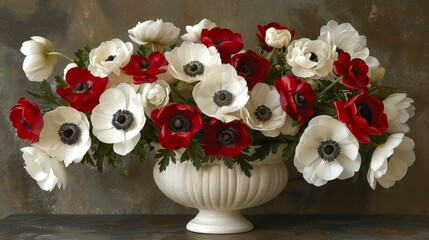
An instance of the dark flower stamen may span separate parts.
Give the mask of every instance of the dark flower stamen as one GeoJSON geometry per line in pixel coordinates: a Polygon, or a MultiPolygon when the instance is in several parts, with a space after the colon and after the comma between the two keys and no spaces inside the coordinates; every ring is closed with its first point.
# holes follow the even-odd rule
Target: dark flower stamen
{"type": "Polygon", "coordinates": [[[112,121],[112,125],[118,130],[123,130],[125,131],[129,129],[134,121],[134,119],[133,115],[130,111],[123,109],[125,110],[118,110],[113,116],[112,121]]]}
{"type": "Polygon", "coordinates": [[[150,66],[151,62],[147,61],[142,61],[138,62],[139,67],[143,70],[145,70],[150,66]]]}
{"type": "Polygon", "coordinates": [[[256,117],[259,121],[265,122],[270,120],[272,116],[272,112],[269,108],[264,105],[261,105],[257,107],[254,113],[256,117]]]}
{"type": "Polygon", "coordinates": [[[252,73],[250,66],[249,66],[246,64],[241,64],[243,65],[239,65],[237,68],[238,71],[242,73],[242,74],[246,76],[250,76],[252,73]]]}
{"type": "Polygon", "coordinates": [[[91,89],[89,83],[85,82],[84,83],[80,83],[73,88],[72,92],[74,93],[78,93],[89,92],[91,89]]]}
{"type": "Polygon", "coordinates": [[[337,142],[333,140],[328,140],[320,143],[318,147],[317,152],[320,158],[326,161],[330,162],[335,160],[341,152],[341,148],[337,142]]]}
{"type": "Polygon", "coordinates": [[[81,135],[81,129],[74,123],[65,123],[61,125],[58,131],[58,135],[60,136],[60,140],[65,144],[70,145],[76,144],[79,140],[81,135]]]}
{"type": "Polygon", "coordinates": [[[217,46],[223,43],[223,41],[221,40],[217,40],[213,41],[213,43],[216,47],[217,46]]]}
{"type": "Polygon", "coordinates": [[[305,104],[305,98],[301,93],[297,93],[293,95],[293,99],[295,104],[298,108],[302,108],[305,104]]]}
{"type": "Polygon", "coordinates": [[[113,61],[115,59],[116,55],[112,55],[108,56],[105,60],[106,61],[113,61]]]}
{"type": "Polygon", "coordinates": [[[214,103],[219,107],[226,106],[230,105],[232,103],[232,99],[233,97],[232,93],[231,93],[226,90],[220,90],[214,94],[213,99],[214,103]]]}
{"type": "Polygon", "coordinates": [[[337,53],[339,54],[345,52],[343,50],[337,47],[336,50],[337,53]]]}
{"type": "Polygon", "coordinates": [[[310,56],[309,60],[315,62],[319,61],[318,60],[318,56],[313,52],[310,52],[311,55],[310,56]]]}
{"type": "Polygon", "coordinates": [[[25,128],[29,130],[32,129],[32,125],[28,123],[25,119],[22,119],[21,123],[25,128]]]}
{"type": "Polygon", "coordinates": [[[178,115],[174,115],[170,118],[169,123],[168,125],[171,132],[186,132],[188,131],[190,127],[190,123],[188,118],[183,115],[179,114],[178,115]]]}
{"type": "Polygon", "coordinates": [[[193,77],[203,74],[204,70],[204,66],[201,62],[197,61],[191,61],[184,66],[183,65],[183,69],[186,75],[193,77]]]}
{"type": "Polygon", "coordinates": [[[235,129],[233,128],[228,128],[218,132],[216,137],[217,141],[220,145],[229,146],[235,143],[235,142],[237,138],[237,133],[235,129]]]}
{"type": "Polygon", "coordinates": [[[370,107],[365,103],[357,103],[356,106],[358,111],[363,118],[370,124],[372,123],[372,113],[370,107]]]}

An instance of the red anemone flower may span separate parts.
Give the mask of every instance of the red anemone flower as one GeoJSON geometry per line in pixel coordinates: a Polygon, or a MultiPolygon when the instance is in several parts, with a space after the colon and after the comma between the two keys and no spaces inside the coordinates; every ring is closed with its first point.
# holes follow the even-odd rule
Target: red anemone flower
{"type": "Polygon", "coordinates": [[[367,87],[369,83],[369,79],[367,75],[368,73],[368,67],[364,60],[357,58],[351,60],[350,54],[346,52],[341,52],[338,57],[338,60],[333,62],[333,72],[337,75],[343,76],[342,82],[344,86],[351,90],[357,90],[362,89],[367,87]]]}
{"type": "Polygon", "coordinates": [[[133,83],[135,84],[152,83],[158,79],[156,75],[166,72],[166,67],[168,63],[164,55],[159,52],[153,52],[147,58],[140,56],[132,55],[130,60],[128,64],[124,67],[122,69],[123,72],[128,75],[133,76],[133,83]]]}
{"type": "Polygon", "coordinates": [[[203,129],[204,135],[202,142],[204,149],[205,154],[209,156],[214,156],[221,157],[219,156],[233,157],[238,156],[244,148],[248,147],[251,143],[251,140],[248,135],[247,128],[241,121],[235,120],[231,122],[225,123],[214,118],[211,118],[209,123],[204,125],[203,129]]]}
{"type": "Polygon", "coordinates": [[[212,30],[204,29],[201,32],[200,41],[208,47],[215,46],[221,56],[222,63],[229,63],[232,54],[236,53],[243,49],[242,37],[239,33],[234,33],[230,30],[225,28],[226,29],[216,27],[211,29],[212,30]]]}
{"type": "Polygon", "coordinates": [[[274,85],[276,89],[280,95],[280,101],[282,108],[294,121],[299,121],[302,126],[308,118],[314,114],[314,108],[315,96],[313,91],[311,85],[291,74],[288,74],[274,80],[274,85]]]}
{"type": "Polygon", "coordinates": [[[384,106],[382,102],[374,96],[369,96],[366,91],[361,91],[359,94],[351,98],[347,102],[337,101],[334,104],[337,115],[337,119],[345,123],[350,130],[355,136],[360,143],[370,143],[369,135],[379,135],[384,133],[388,128],[387,116],[384,112],[384,106]]]}
{"type": "Polygon", "coordinates": [[[16,104],[12,107],[10,113],[9,118],[14,128],[17,129],[17,135],[22,139],[27,140],[30,144],[38,141],[40,133],[43,127],[43,117],[41,113],[40,109],[37,104],[25,98],[20,98],[16,104]]]}
{"type": "Polygon", "coordinates": [[[247,82],[248,87],[250,91],[257,83],[258,83],[266,80],[270,67],[270,63],[268,60],[257,55],[254,51],[249,50],[244,53],[234,55],[231,59],[231,65],[237,70],[237,74],[243,77],[247,82]]]}
{"type": "Polygon", "coordinates": [[[151,114],[151,118],[156,125],[161,129],[158,135],[158,139],[162,147],[166,149],[178,149],[184,147],[184,148],[188,147],[193,136],[202,128],[203,124],[202,115],[201,111],[194,107],[184,104],[174,103],[170,103],[162,108],[153,110],[151,114]]]}
{"type": "Polygon", "coordinates": [[[106,87],[108,81],[107,77],[103,78],[97,77],[93,75],[89,71],[85,69],[81,69],[78,67],[74,67],[67,71],[65,79],[69,86],[65,87],[58,87],[56,90],[59,95],[68,102],[70,106],[80,111],[85,112],[91,112],[94,107],[99,103],[99,99],[101,95],[104,91],[106,87]]]}

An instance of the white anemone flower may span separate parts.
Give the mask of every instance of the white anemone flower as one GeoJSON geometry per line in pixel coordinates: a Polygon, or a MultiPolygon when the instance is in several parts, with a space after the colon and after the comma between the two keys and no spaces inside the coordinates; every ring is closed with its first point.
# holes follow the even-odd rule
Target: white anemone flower
{"type": "Polygon", "coordinates": [[[261,131],[262,134],[269,137],[277,137],[280,133],[280,129],[284,124],[286,118],[286,114],[283,110],[279,101],[280,95],[274,87],[264,83],[257,83],[254,87],[250,93],[250,98],[245,107],[241,109],[241,116],[244,122],[252,129],[261,131]]]}
{"type": "Polygon", "coordinates": [[[344,179],[352,177],[359,169],[361,164],[361,158],[359,152],[359,144],[357,140],[349,130],[345,124],[329,116],[321,115],[314,118],[309,122],[308,126],[304,131],[296,148],[294,160],[294,164],[297,168],[299,172],[303,173],[303,176],[306,181],[317,186],[321,186],[334,179],[344,179]]]}
{"type": "Polygon", "coordinates": [[[77,163],[81,161],[91,145],[91,139],[89,135],[89,122],[85,114],[71,107],[60,106],[52,111],[45,113],[43,117],[44,125],[39,137],[39,141],[33,144],[47,152],[50,156],[55,157],[59,160],[64,162],[66,167],[73,162],[77,163]]]}
{"type": "Polygon", "coordinates": [[[67,64],[63,71],[63,79],[66,79],[66,75],[69,70],[73,68],[78,67],[78,65],[74,63],[70,63],[68,64],[67,64]]]}
{"type": "Polygon", "coordinates": [[[181,39],[184,41],[188,41],[196,43],[200,43],[200,41],[201,31],[204,29],[210,30],[213,28],[217,27],[216,23],[215,23],[208,19],[203,19],[197,24],[193,26],[188,25],[186,28],[187,33],[181,36],[181,39]]]}
{"type": "Polygon", "coordinates": [[[144,110],[146,114],[146,115],[150,116],[152,111],[156,108],[161,108],[167,105],[169,101],[170,88],[169,84],[162,80],[157,80],[156,82],[152,83],[146,83],[141,85],[140,90],[139,90],[142,96],[142,101],[144,110]]]}
{"type": "Polygon", "coordinates": [[[415,108],[411,103],[415,102],[404,93],[394,93],[386,98],[383,102],[384,106],[384,112],[387,116],[388,122],[388,132],[393,133],[406,133],[410,132],[410,127],[406,123],[409,119],[413,117],[415,113],[415,108]]]}
{"type": "Polygon", "coordinates": [[[401,180],[406,174],[408,168],[412,165],[415,160],[415,154],[413,150],[414,146],[414,141],[406,136],[402,133],[391,134],[384,144],[378,146],[375,150],[371,159],[370,166],[368,170],[367,179],[372,189],[375,189],[377,181],[383,188],[389,188],[395,184],[395,182],[401,180]]]}
{"type": "Polygon", "coordinates": [[[128,42],[125,43],[121,40],[117,38],[101,43],[99,47],[91,50],[89,54],[89,62],[88,69],[94,76],[101,77],[107,77],[111,72],[119,76],[121,72],[120,68],[125,66],[129,62],[131,55],[133,51],[133,47],[132,43],[128,42]]]}
{"type": "Polygon", "coordinates": [[[23,154],[23,158],[25,162],[25,168],[28,173],[38,184],[41,189],[47,191],[52,191],[56,186],[59,188],[63,187],[65,189],[67,182],[67,177],[64,164],[56,158],[49,156],[46,152],[41,149],[37,147],[25,147],[21,149],[23,154]]]}
{"type": "Polygon", "coordinates": [[[359,58],[365,61],[369,68],[368,75],[370,75],[371,71],[379,67],[380,65],[379,61],[375,58],[369,55],[369,51],[367,47],[366,37],[363,35],[359,35],[358,31],[349,23],[344,23],[338,24],[335,20],[330,20],[326,25],[321,27],[320,31],[320,35],[318,39],[323,41],[328,44],[334,53],[332,57],[335,61],[338,57],[338,53],[342,52],[346,52],[350,54],[352,59],[359,58]]]}
{"type": "Polygon", "coordinates": [[[30,40],[24,42],[20,50],[26,57],[25,58],[22,66],[27,78],[31,81],[41,82],[45,79],[49,78],[53,71],[55,65],[58,59],[57,55],[50,55],[48,54],[54,52],[54,46],[52,42],[45,38],[37,36],[33,36],[30,40]]]}
{"type": "Polygon", "coordinates": [[[273,27],[272,27],[266,30],[266,32],[265,41],[267,45],[272,47],[275,48],[282,48],[288,46],[292,38],[292,36],[290,32],[286,29],[277,29],[273,27]]]}
{"type": "Polygon", "coordinates": [[[194,99],[199,109],[206,115],[216,118],[224,122],[229,122],[239,118],[237,115],[239,110],[245,106],[249,98],[248,93],[247,83],[245,79],[237,74],[236,70],[229,64],[215,65],[210,68],[206,79],[196,84],[192,93],[194,99]]]}
{"type": "Polygon", "coordinates": [[[220,55],[215,47],[211,47],[207,48],[204,44],[189,42],[183,42],[180,47],[176,47],[171,51],[165,53],[165,57],[169,63],[168,68],[168,72],[175,78],[183,81],[189,83],[198,81],[204,78],[207,74],[207,68],[214,65],[221,65],[221,60],[220,55]]]}
{"type": "Polygon", "coordinates": [[[102,142],[112,144],[114,152],[121,155],[125,155],[132,151],[137,144],[141,137],[140,132],[146,122],[146,118],[144,114],[143,107],[140,94],[137,94],[133,86],[127,83],[121,83],[114,88],[111,88],[105,91],[100,97],[99,104],[92,110],[91,121],[93,128],[93,134],[102,142]]]}
{"type": "Polygon", "coordinates": [[[292,71],[295,76],[301,77],[317,79],[327,76],[332,70],[333,65],[333,61],[331,58],[331,51],[326,43],[320,40],[312,40],[305,38],[300,39],[292,41],[288,48],[288,52],[286,56],[287,63],[292,67],[292,71]]]}
{"type": "Polygon", "coordinates": [[[180,29],[176,27],[173,23],[169,22],[165,22],[161,19],[157,19],[156,21],[150,20],[144,22],[140,22],[133,28],[128,30],[129,37],[136,43],[143,46],[152,48],[152,49],[157,51],[161,51],[167,47],[173,45],[176,41],[180,33],[180,29]]]}

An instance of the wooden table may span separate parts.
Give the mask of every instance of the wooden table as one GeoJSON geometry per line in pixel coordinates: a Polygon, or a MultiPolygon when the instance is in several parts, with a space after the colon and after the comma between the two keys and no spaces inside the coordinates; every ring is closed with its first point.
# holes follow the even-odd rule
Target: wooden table
{"type": "Polygon", "coordinates": [[[186,223],[193,217],[188,215],[39,215],[23,214],[25,215],[12,215],[0,221],[0,239],[35,239],[40,240],[77,239],[81,240],[92,239],[108,240],[113,239],[117,240],[140,239],[169,239],[180,240],[184,239],[207,240],[217,239],[221,240],[244,240],[261,239],[265,240],[282,239],[379,239],[429,239],[429,215],[417,215],[395,216],[385,215],[370,216],[362,215],[357,216],[349,215],[342,216],[334,215],[317,215],[313,216],[297,215],[254,215],[246,216],[255,224],[255,230],[247,233],[230,235],[208,235],[189,232],[185,229],[186,223]]]}

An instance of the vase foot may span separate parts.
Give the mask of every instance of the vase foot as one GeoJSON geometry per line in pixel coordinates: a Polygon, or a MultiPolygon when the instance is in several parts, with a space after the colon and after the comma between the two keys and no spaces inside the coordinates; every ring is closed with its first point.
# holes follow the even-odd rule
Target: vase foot
{"type": "Polygon", "coordinates": [[[251,231],[254,227],[252,223],[248,220],[238,211],[227,211],[205,210],[199,210],[199,213],[192,220],[188,222],[186,228],[190,231],[198,233],[213,234],[226,234],[241,233],[251,231]]]}

